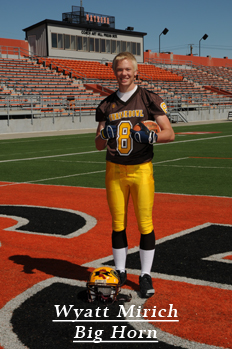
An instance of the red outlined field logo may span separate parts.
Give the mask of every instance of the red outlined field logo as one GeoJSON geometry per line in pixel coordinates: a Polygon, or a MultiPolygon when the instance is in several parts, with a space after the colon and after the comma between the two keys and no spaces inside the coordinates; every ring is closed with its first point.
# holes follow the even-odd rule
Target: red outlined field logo
{"type": "MultiPolygon", "coordinates": [[[[32,343],[39,341],[42,348],[45,342],[50,348],[57,342],[56,348],[67,347],[67,343],[73,343],[68,347],[77,347],[73,340],[77,332],[76,326],[86,326],[86,334],[101,328],[97,322],[76,324],[54,323],[57,314],[54,305],[69,305],[74,304],[76,309],[84,309],[83,314],[93,306],[85,302],[86,282],[92,269],[112,263],[111,238],[111,220],[106,200],[105,190],[67,187],[35,185],[28,184],[10,185],[2,183],[0,190],[0,209],[4,207],[5,211],[0,213],[1,270],[2,272],[0,298],[1,345],[5,348],[10,348],[11,343],[17,343],[17,348],[33,347],[32,343]],[[46,224],[41,223],[41,217],[48,219],[46,224]]],[[[157,242],[155,263],[152,272],[152,279],[156,291],[154,296],[147,300],[142,300],[139,296],[138,276],[139,272],[138,255],[139,235],[131,202],[129,203],[128,232],[129,253],[128,258],[128,283],[121,290],[125,293],[132,293],[132,300],[125,305],[125,310],[134,305],[135,309],[152,309],[147,314],[148,322],[142,326],[143,330],[155,329],[159,348],[171,347],[202,348],[208,346],[227,348],[231,347],[231,274],[231,198],[160,194],[155,194],[154,218],[157,242]],[[170,309],[170,303],[178,313],[178,322],[154,322],[153,313],[159,321],[162,316],[167,320],[168,311],[159,311],[170,309]]],[[[142,327],[139,323],[130,321],[130,312],[124,314],[122,323],[117,326],[126,326],[131,336],[142,327]]],[[[117,319],[118,306],[112,307],[109,313],[113,320],[117,319]]],[[[109,320],[108,326],[103,334],[113,327],[109,320]]]]}

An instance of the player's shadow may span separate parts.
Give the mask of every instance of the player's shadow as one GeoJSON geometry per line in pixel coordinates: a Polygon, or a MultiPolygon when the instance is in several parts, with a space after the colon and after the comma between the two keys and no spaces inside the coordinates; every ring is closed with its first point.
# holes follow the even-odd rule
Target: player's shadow
{"type": "MultiPolygon", "coordinates": [[[[27,255],[15,255],[8,258],[16,264],[24,266],[22,271],[26,274],[35,274],[34,270],[38,270],[53,276],[83,281],[88,280],[90,275],[91,271],[88,270],[89,268],[74,264],[70,262],[64,260],[47,258],[33,258],[27,255]]],[[[127,280],[126,285],[137,291],[139,288],[138,284],[134,283],[133,281],[127,280]]]]}
{"type": "Polygon", "coordinates": [[[88,280],[89,276],[90,276],[90,272],[87,267],[83,267],[64,260],[57,259],[43,258],[33,258],[27,255],[15,255],[8,258],[16,264],[23,265],[23,272],[27,274],[33,274],[35,269],[43,272],[49,275],[53,275],[53,276],[71,279],[78,280],[88,280]]]}

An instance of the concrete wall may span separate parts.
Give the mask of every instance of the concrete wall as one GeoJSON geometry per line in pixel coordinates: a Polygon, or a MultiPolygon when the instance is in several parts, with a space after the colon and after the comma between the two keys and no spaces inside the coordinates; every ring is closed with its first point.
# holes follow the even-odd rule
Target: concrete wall
{"type": "MultiPolygon", "coordinates": [[[[29,119],[4,120],[0,120],[0,135],[2,134],[21,133],[58,131],[75,130],[89,130],[89,132],[95,132],[97,125],[95,121],[95,114],[91,115],[78,116],[54,117],[48,117],[29,119]]],[[[210,110],[189,111],[185,111],[184,115],[189,122],[197,122],[219,120],[226,120],[228,116],[228,109],[208,109],[210,110]]],[[[176,120],[182,124],[181,119],[176,120]]]]}
{"type": "MultiPolygon", "coordinates": [[[[232,106],[230,109],[222,108],[222,106],[219,110],[219,108],[211,109],[213,108],[205,109],[201,110],[201,109],[194,111],[185,111],[180,113],[186,118],[188,122],[195,122],[200,121],[198,122],[205,121],[224,120],[226,120],[228,118],[228,114],[229,110],[232,110],[232,106]]],[[[175,115],[173,119],[181,123],[181,119],[179,118],[175,115]]]]}
{"type": "Polygon", "coordinates": [[[81,117],[77,116],[73,117],[74,116],[57,117],[51,118],[53,117],[48,117],[29,119],[24,119],[4,120],[0,120],[0,134],[13,133],[39,132],[57,131],[72,130],[83,130],[85,129],[96,130],[97,124],[95,121],[95,115],[86,115],[81,117]]]}

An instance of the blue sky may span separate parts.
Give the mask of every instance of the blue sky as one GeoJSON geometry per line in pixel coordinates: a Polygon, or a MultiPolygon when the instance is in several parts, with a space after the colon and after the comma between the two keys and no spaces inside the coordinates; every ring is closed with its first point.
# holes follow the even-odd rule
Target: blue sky
{"type": "MultiPolygon", "coordinates": [[[[165,36],[161,34],[161,51],[169,51],[175,54],[185,55],[190,53],[190,45],[193,45],[193,54],[199,55],[199,41],[205,33],[208,34],[207,40],[201,40],[201,56],[205,56],[209,55],[213,57],[223,58],[225,56],[232,59],[232,0],[147,0],[82,0],[82,5],[86,11],[99,14],[115,16],[116,29],[124,29],[129,26],[133,26],[135,31],[143,32],[147,33],[144,40],[144,50],[150,49],[153,52],[159,52],[159,36],[165,27],[170,30],[165,36]]],[[[71,12],[72,6],[80,6],[80,0],[68,0],[64,1],[58,0],[41,0],[37,1],[21,0],[15,0],[5,1],[1,0],[0,23],[0,38],[25,39],[25,34],[22,29],[46,19],[62,20],[62,12],[71,12]]]]}

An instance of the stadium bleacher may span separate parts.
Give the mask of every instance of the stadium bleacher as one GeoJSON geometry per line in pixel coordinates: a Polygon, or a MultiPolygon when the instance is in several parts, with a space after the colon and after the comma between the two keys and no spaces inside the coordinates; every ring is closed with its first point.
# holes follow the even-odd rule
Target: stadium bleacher
{"type": "MultiPolygon", "coordinates": [[[[117,84],[112,69],[112,62],[104,62],[40,57],[35,59],[30,58],[12,59],[0,58],[0,74],[1,78],[0,95],[0,113],[5,108],[12,110],[36,111],[42,114],[45,110],[47,115],[58,111],[62,115],[67,115],[67,110],[71,108],[75,111],[94,110],[101,100],[108,94],[117,89],[117,84]]],[[[138,64],[138,75],[136,79],[136,83],[160,95],[168,105],[170,112],[183,108],[200,107],[211,107],[215,105],[231,105],[232,89],[232,69],[223,67],[191,66],[167,66],[151,63],[138,64]]]]}
{"type": "Polygon", "coordinates": [[[0,74],[1,78],[0,101],[0,107],[3,108],[8,105],[10,109],[16,110],[16,108],[27,110],[29,106],[31,108],[29,109],[45,111],[56,112],[58,107],[63,112],[71,107],[69,106],[79,108],[80,101],[83,109],[91,108],[100,102],[102,98],[99,93],[95,93],[91,90],[87,90],[81,82],[76,83],[74,79],[62,72],[50,69],[27,59],[0,59],[0,74]]]}

